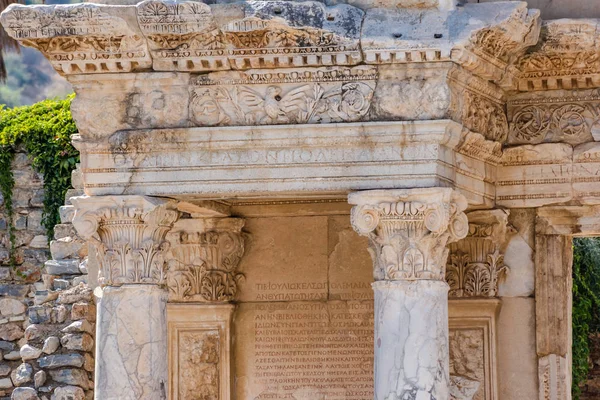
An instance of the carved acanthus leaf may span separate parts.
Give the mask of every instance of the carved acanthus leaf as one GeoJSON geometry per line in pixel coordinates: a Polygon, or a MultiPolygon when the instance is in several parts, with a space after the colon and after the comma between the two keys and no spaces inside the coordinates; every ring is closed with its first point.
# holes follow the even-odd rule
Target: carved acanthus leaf
{"type": "Polygon", "coordinates": [[[468,214],[469,222],[469,232],[466,238],[449,245],[450,252],[446,267],[446,280],[450,287],[449,297],[498,297],[498,282],[509,269],[503,264],[504,256],[500,253],[501,247],[506,240],[507,224],[507,214],[500,210],[491,211],[476,211],[468,214]]]}
{"type": "Polygon", "coordinates": [[[239,282],[243,279],[243,274],[236,271],[244,251],[244,237],[241,231],[244,221],[240,219],[230,218],[217,218],[215,219],[201,219],[181,220],[169,237],[171,248],[169,252],[170,263],[167,280],[170,301],[179,302],[191,301],[200,302],[225,302],[234,300],[237,294],[239,282]]]}
{"type": "Polygon", "coordinates": [[[466,207],[466,199],[450,189],[440,188],[423,189],[357,192],[350,195],[349,202],[354,205],[351,216],[353,228],[360,234],[370,238],[370,251],[373,258],[375,280],[384,280],[443,279],[447,252],[446,245],[450,242],[466,237],[468,229],[467,219],[463,211],[466,207]]]}

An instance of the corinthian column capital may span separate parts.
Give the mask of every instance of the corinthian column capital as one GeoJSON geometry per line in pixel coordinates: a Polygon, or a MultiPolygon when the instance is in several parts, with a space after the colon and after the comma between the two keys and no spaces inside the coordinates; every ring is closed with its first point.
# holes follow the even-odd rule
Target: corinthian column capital
{"type": "Polygon", "coordinates": [[[243,279],[243,275],[237,269],[244,252],[244,235],[242,231],[245,221],[239,218],[194,218],[178,220],[167,238],[171,244],[169,252],[169,267],[167,275],[167,283],[169,291],[169,301],[174,302],[228,302],[234,300],[237,294],[239,282],[243,279]]]}
{"type": "Polygon", "coordinates": [[[164,256],[167,245],[165,237],[179,216],[176,206],[176,202],[172,200],[142,196],[98,196],[90,197],[84,196],[71,199],[76,209],[72,224],[82,237],[96,241],[96,247],[101,268],[99,282],[103,285],[118,286],[122,284],[144,283],[164,285],[166,277],[166,267],[164,256]]]}
{"type": "Polygon", "coordinates": [[[349,203],[355,205],[352,210],[351,219],[353,227],[358,233],[370,239],[370,252],[374,262],[374,280],[416,280],[420,279],[443,280],[446,260],[448,252],[446,244],[465,238],[469,228],[467,218],[463,211],[467,208],[467,201],[462,195],[449,188],[427,188],[423,189],[389,190],[377,190],[352,193],[349,197],[349,203]]]}

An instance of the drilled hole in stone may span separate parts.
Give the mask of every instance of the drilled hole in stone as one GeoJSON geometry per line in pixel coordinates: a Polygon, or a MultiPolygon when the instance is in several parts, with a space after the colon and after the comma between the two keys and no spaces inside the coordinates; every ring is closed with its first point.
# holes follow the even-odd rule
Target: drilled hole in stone
{"type": "Polygon", "coordinates": [[[400,38],[402,37],[402,33],[394,33],[392,34],[394,38],[400,38]]]}
{"type": "Polygon", "coordinates": [[[434,34],[434,38],[437,39],[439,39],[443,37],[443,34],[439,33],[435,33],[437,34],[434,34]]]}

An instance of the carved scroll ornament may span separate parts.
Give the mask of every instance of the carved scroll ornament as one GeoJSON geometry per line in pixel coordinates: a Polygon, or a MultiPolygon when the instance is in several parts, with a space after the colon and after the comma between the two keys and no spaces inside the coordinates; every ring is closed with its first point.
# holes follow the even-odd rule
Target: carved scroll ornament
{"type": "Polygon", "coordinates": [[[510,126],[509,143],[520,144],[535,144],[545,142],[564,142],[572,144],[580,144],[600,138],[600,90],[596,89],[576,92],[558,91],[543,95],[522,95],[510,101],[508,109],[511,120],[510,126]]]}
{"type": "Polygon", "coordinates": [[[350,195],[349,202],[355,205],[352,210],[351,219],[353,227],[359,234],[366,236],[371,240],[369,250],[374,262],[374,280],[405,280],[428,279],[442,280],[444,276],[444,265],[448,252],[446,244],[466,237],[468,229],[468,222],[463,210],[467,207],[466,199],[461,195],[448,188],[431,188],[429,189],[395,190],[386,191],[382,190],[359,192],[350,195]]]}

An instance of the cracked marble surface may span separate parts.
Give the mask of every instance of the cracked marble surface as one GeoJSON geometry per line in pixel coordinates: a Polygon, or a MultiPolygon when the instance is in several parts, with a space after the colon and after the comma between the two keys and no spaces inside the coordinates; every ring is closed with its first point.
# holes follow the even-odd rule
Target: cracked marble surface
{"type": "Polygon", "coordinates": [[[375,295],[375,400],[447,400],[449,395],[448,306],[447,300],[448,286],[444,281],[418,280],[416,281],[378,281],[373,284],[375,295]]]}
{"type": "Polygon", "coordinates": [[[96,399],[109,400],[166,400],[168,374],[167,359],[167,337],[166,310],[167,292],[155,285],[136,285],[116,287],[105,287],[98,308],[96,375],[96,399]]]}

